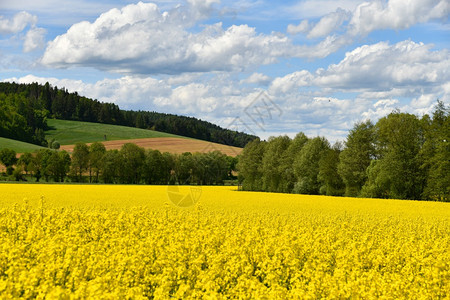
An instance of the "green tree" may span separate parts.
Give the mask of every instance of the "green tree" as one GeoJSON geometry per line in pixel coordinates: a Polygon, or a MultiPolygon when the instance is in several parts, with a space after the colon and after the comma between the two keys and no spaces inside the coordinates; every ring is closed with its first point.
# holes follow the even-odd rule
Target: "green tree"
{"type": "Polygon", "coordinates": [[[192,153],[188,152],[186,152],[176,156],[175,165],[175,171],[178,185],[179,184],[190,184],[192,179],[192,175],[194,167],[194,161],[192,153]]]}
{"type": "Polygon", "coordinates": [[[60,144],[59,142],[52,138],[52,139],[49,140],[47,146],[48,144],[48,148],[58,150],[60,148],[60,144]]]}
{"type": "Polygon", "coordinates": [[[56,182],[63,182],[66,176],[70,169],[71,159],[69,153],[64,150],[62,151],[54,151],[48,159],[48,161],[46,169],[56,182]]]}
{"type": "Polygon", "coordinates": [[[319,160],[330,147],[329,143],[324,137],[317,137],[312,139],[308,140],[296,157],[294,161],[294,171],[297,178],[297,182],[294,188],[294,193],[309,194],[319,194],[320,188],[320,184],[318,176],[319,174],[319,160]]]}
{"type": "Polygon", "coordinates": [[[12,173],[13,176],[16,181],[21,181],[25,180],[23,176],[23,171],[22,166],[18,166],[12,173]]]}
{"type": "Polygon", "coordinates": [[[47,168],[49,159],[53,152],[49,149],[39,149],[33,157],[33,158],[30,164],[30,170],[33,174],[33,175],[36,179],[38,183],[43,176],[47,182],[49,178],[49,173],[47,168]]]}
{"type": "Polygon", "coordinates": [[[88,171],[89,163],[89,147],[84,143],[76,143],[72,153],[72,161],[70,174],[71,174],[72,179],[78,182],[82,182],[83,180],[83,173],[88,171]]]}
{"type": "Polygon", "coordinates": [[[255,139],[247,144],[244,148],[240,156],[238,164],[239,175],[239,179],[242,184],[242,189],[252,191],[258,191],[262,190],[262,175],[263,177],[261,166],[264,153],[265,149],[266,142],[255,139]]]}
{"type": "Polygon", "coordinates": [[[114,149],[115,150],[107,150],[104,155],[102,161],[102,178],[105,183],[119,183],[119,178],[120,173],[119,171],[122,167],[123,163],[123,159],[118,150],[114,149]]]}
{"type": "Polygon", "coordinates": [[[293,191],[297,178],[294,171],[294,160],[297,155],[308,141],[307,137],[304,133],[300,132],[294,138],[291,142],[288,148],[283,152],[279,166],[279,171],[282,176],[280,187],[280,192],[290,193],[293,191]]]}
{"type": "Polygon", "coordinates": [[[175,163],[176,159],[175,155],[168,152],[166,152],[162,153],[165,168],[164,172],[164,176],[161,180],[161,184],[174,184],[175,182],[175,175],[174,177],[175,169],[175,163]]]}
{"type": "Polygon", "coordinates": [[[338,173],[339,156],[342,148],[340,143],[336,143],[332,148],[325,151],[323,155],[319,161],[319,168],[318,179],[321,184],[320,191],[321,194],[333,196],[342,196],[345,192],[345,185],[342,179],[338,173]]]}
{"type": "Polygon", "coordinates": [[[193,156],[193,162],[194,162],[192,170],[193,179],[197,181],[197,183],[210,185],[213,184],[222,184],[223,180],[227,178],[229,170],[228,167],[228,161],[225,154],[224,154],[219,151],[214,151],[207,153],[195,153],[193,156]]]}
{"type": "Polygon", "coordinates": [[[89,182],[92,182],[92,175],[94,174],[95,176],[94,181],[98,183],[99,181],[99,177],[103,162],[103,158],[106,152],[106,148],[105,147],[102,143],[98,142],[93,142],[89,147],[89,182]]]}
{"type": "Polygon", "coordinates": [[[122,182],[125,183],[137,184],[140,183],[143,168],[145,160],[145,150],[135,144],[131,143],[125,143],[121,148],[120,153],[122,160],[122,166],[119,170],[120,177],[122,182]]]}
{"type": "Polygon", "coordinates": [[[17,161],[16,154],[16,153],[14,150],[6,148],[2,148],[4,149],[0,149],[0,162],[6,167],[8,176],[9,175],[11,175],[14,169],[13,170],[13,165],[15,165],[17,161]]]}
{"type": "Polygon", "coordinates": [[[25,171],[26,175],[28,175],[29,167],[31,162],[33,158],[32,154],[28,152],[24,152],[20,157],[17,163],[20,167],[21,166],[24,171],[25,171]]]}
{"type": "Polygon", "coordinates": [[[445,107],[444,103],[439,100],[433,113],[433,118],[431,122],[428,120],[424,122],[427,123],[425,135],[425,141],[420,153],[423,159],[422,169],[426,172],[426,185],[424,191],[424,198],[439,201],[450,201],[450,144],[450,107],[445,107]]]}
{"type": "Polygon", "coordinates": [[[227,156],[226,159],[228,163],[227,167],[228,171],[227,177],[230,179],[236,179],[235,172],[237,172],[237,165],[239,160],[239,156],[234,157],[230,156],[227,156]]]}
{"type": "Polygon", "coordinates": [[[146,152],[145,158],[144,169],[143,173],[144,179],[147,184],[164,184],[168,182],[166,182],[167,174],[167,168],[166,163],[163,156],[160,151],[156,150],[151,150],[151,149],[146,152]]]}
{"type": "Polygon", "coordinates": [[[370,164],[372,159],[376,158],[376,150],[375,146],[376,138],[374,125],[370,121],[360,123],[356,123],[353,128],[348,134],[344,149],[339,155],[338,173],[341,177],[345,185],[346,190],[345,193],[346,196],[358,196],[367,179],[367,175],[366,171],[370,164]]]}
{"type": "Polygon", "coordinates": [[[280,136],[278,137],[271,137],[266,144],[264,154],[262,160],[262,184],[263,182],[262,190],[269,192],[281,192],[283,188],[283,176],[285,171],[281,167],[283,158],[286,151],[291,143],[291,139],[287,136],[280,136]]]}
{"type": "Polygon", "coordinates": [[[422,147],[424,139],[422,125],[419,119],[414,115],[395,111],[378,121],[376,125],[377,139],[377,145],[379,157],[377,163],[372,165],[376,170],[368,170],[369,180],[366,184],[367,186],[364,190],[364,196],[375,197],[380,197],[377,193],[373,194],[374,189],[386,196],[390,198],[403,199],[420,199],[424,188],[425,180],[425,174],[421,169],[422,161],[419,152],[422,147]],[[370,185],[374,183],[378,183],[374,188],[370,185]],[[380,188],[387,188],[387,190],[380,190],[380,188]]]}

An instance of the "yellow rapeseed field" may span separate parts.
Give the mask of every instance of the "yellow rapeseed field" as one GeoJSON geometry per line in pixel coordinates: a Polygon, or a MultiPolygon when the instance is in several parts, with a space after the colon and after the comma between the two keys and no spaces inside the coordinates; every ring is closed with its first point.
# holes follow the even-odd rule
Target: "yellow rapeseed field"
{"type": "MultiPolygon", "coordinates": [[[[327,298],[450,299],[450,204],[443,203],[307,196],[236,191],[236,187],[205,187],[195,191],[198,198],[194,205],[186,208],[175,206],[168,197],[168,188],[163,186],[49,185],[0,184],[0,298],[76,299],[81,298],[126,299],[153,298],[158,299],[175,298],[308,299],[327,298]]],[[[183,187],[179,194],[190,193],[190,187],[183,187]]]]}

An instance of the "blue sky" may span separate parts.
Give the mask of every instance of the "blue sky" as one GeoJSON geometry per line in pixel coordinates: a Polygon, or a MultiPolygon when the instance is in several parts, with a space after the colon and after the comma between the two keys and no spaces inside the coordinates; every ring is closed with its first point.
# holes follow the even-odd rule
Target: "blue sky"
{"type": "Polygon", "coordinates": [[[333,1],[329,0],[281,1],[231,1],[207,0],[136,2],[130,1],[15,0],[0,2],[0,81],[50,83],[98,100],[117,103],[121,108],[165,112],[194,116],[230,128],[254,133],[264,138],[274,135],[287,134],[292,137],[301,131],[310,136],[322,135],[332,141],[343,140],[355,122],[370,119],[374,121],[395,109],[420,115],[431,112],[438,98],[448,104],[450,100],[450,26],[448,22],[450,4],[449,0],[427,0],[333,1]]]}

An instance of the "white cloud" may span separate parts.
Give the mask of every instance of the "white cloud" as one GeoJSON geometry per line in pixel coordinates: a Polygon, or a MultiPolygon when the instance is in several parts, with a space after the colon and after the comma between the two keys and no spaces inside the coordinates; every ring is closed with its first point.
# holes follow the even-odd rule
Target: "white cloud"
{"type": "Polygon", "coordinates": [[[24,40],[23,50],[25,53],[35,51],[33,50],[42,49],[45,45],[45,35],[47,31],[45,29],[36,27],[33,26],[26,34],[24,40]]]}
{"type": "Polygon", "coordinates": [[[387,42],[382,42],[371,45],[365,45],[348,52],[343,60],[337,64],[332,64],[325,70],[321,69],[317,71],[316,78],[314,83],[319,86],[352,89],[363,89],[375,91],[384,91],[400,87],[408,87],[419,86],[423,87],[437,86],[441,85],[450,80],[450,75],[447,70],[450,68],[450,58],[448,50],[431,51],[432,45],[427,45],[410,41],[404,41],[390,46],[387,42]]]}
{"type": "MultiPolygon", "coordinates": [[[[369,119],[375,121],[389,113],[396,108],[412,113],[421,114],[430,112],[437,98],[449,102],[450,88],[449,81],[450,57],[448,49],[434,50],[431,45],[409,41],[403,41],[393,44],[383,42],[358,47],[347,53],[340,62],[315,71],[301,70],[272,79],[261,73],[254,73],[242,80],[234,73],[223,72],[201,73],[186,73],[174,76],[164,75],[151,77],[125,76],[115,79],[106,79],[90,84],[79,81],[29,76],[19,79],[20,82],[46,82],[78,92],[83,95],[103,101],[113,102],[125,109],[139,109],[160,111],[195,116],[225,126],[237,117],[241,117],[250,127],[252,131],[264,137],[271,133],[293,133],[302,131],[309,135],[324,135],[332,141],[344,139],[348,129],[352,128],[354,122],[369,119]],[[283,111],[283,117],[267,120],[262,131],[245,113],[245,109],[259,94],[262,89],[256,85],[268,83],[267,92],[271,98],[283,111]]],[[[228,44],[225,39],[218,42],[228,44]]],[[[213,51],[212,47],[204,51],[213,51]]]]}
{"type": "Polygon", "coordinates": [[[270,86],[269,91],[274,94],[287,93],[289,90],[290,92],[295,91],[300,87],[310,86],[313,76],[307,70],[301,70],[303,71],[298,71],[287,75],[282,77],[278,77],[273,80],[270,86]]]}
{"type": "Polygon", "coordinates": [[[6,19],[2,16],[0,16],[0,34],[15,34],[24,30],[26,26],[31,25],[35,25],[37,22],[37,17],[30,14],[27,12],[23,11],[18,13],[11,19],[6,19]]]}
{"type": "Polygon", "coordinates": [[[256,84],[266,85],[271,81],[271,77],[261,73],[253,73],[247,78],[240,81],[241,83],[245,83],[256,84]]]}
{"type": "MultiPolygon", "coordinates": [[[[315,16],[320,16],[322,18],[315,24],[309,20],[305,19],[301,21],[298,25],[289,24],[286,31],[291,34],[305,33],[309,39],[326,37],[323,41],[315,46],[309,46],[310,50],[314,48],[318,50],[317,54],[312,56],[308,55],[302,57],[323,58],[336,51],[342,47],[353,42],[358,37],[365,36],[376,30],[390,29],[399,30],[406,29],[416,24],[423,23],[434,20],[438,20],[447,21],[450,13],[450,2],[447,0],[389,0],[387,1],[377,0],[361,3],[361,1],[334,1],[319,1],[309,1],[301,2],[297,5],[302,8],[311,7],[315,7],[322,13],[315,16]],[[335,11],[329,11],[330,7],[335,7],[335,11]],[[340,35],[336,35],[335,32],[344,31],[340,35]],[[328,44],[330,44],[329,48],[323,48],[328,44]],[[319,6],[324,6],[320,9],[319,10],[319,6]]],[[[305,14],[311,17],[311,14],[305,14]]]]}
{"type": "Polygon", "coordinates": [[[172,93],[167,97],[157,97],[154,101],[155,104],[160,107],[169,106],[184,112],[185,113],[209,113],[213,111],[217,108],[218,102],[218,98],[210,96],[210,92],[209,87],[203,84],[197,83],[192,83],[184,86],[180,86],[172,90],[172,93]]]}
{"type": "Polygon", "coordinates": [[[310,30],[308,34],[308,38],[313,38],[324,37],[335,31],[342,25],[344,21],[348,20],[351,16],[351,13],[342,9],[337,9],[336,11],[329,14],[321,18],[319,22],[310,30]]]}
{"type": "Polygon", "coordinates": [[[155,4],[138,2],[140,3],[126,6],[120,10],[113,9],[103,14],[92,23],[82,22],[74,25],[64,34],[57,37],[50,42],[41,60],[44,64],[50,66],[65,67],[81,65],[94,67],[99,69],[125,73],[139,73],[143,74],[162,73],[172,74],[185,72],[226,71],[241,71],[253,66],[275,62],[277,57],[285,55],[291,43],[286,37],[274,34],[266,35],[256,33],[255,29],[246,25],[233,25],[224,30],[221,23],[205,26],[201,32],[193,33],[188,30],[191,14],[188,8],[179,7],[170,11],[161,13],[155,4]]]}
{"type": "Polygon", "coordinates": [[[313,59],[322,58],[326,57],[340,49],[342,47],[351,43],[353,41],[345,36],[330,35],[315,45],[304,45],[294,46],[289,49],[290,56],[295,57],[313,59]]]}
{"type": "Polygon", "coordinates": [[[216,4],[220,3],[220,0],[187,0],[187,1],[198,14],[198,17],[204,16],[209,14],[211,12],[212,8],[213,5],[216,4]]]}
{"type": "Polygon", "coordinates": [[[431,20],[448,18],[450,11],[450,2],[447,0],[411,0],[407,1],[401,0],[389,0],[386,4],[384,1],[376,0],[371,2],[365,2],[357,7],[350,22],[350,32],[355,35],[366,35],[374,30],[383,29],[406,29],[418,23],[423,23],[431,20]]]}
{"type": "Polygon", "coordinates": [[[297,25],[289,24],[287,28],[287,32],[290,34],[292,34],[305,33],[309,31],[311,27],[308,21],[309,20],[303,20],[297,25]]]}
{"type": "Polygon", "coordinates": [[[391,108],[399,103],[399,101],[395,99],[384,99],[377,101],[373,106],[374,108],[378,108],[380,107],[384,108],[389,107],[391,108]]]}
{"type": "Polygon", "coordinates": [[[300,1],[293,5],[287,6],[285,9],[289,14],[294,15],[298,18],[315,18],[322,17],[330,13],[334,12],[338,9],[344,9],[342,10],[353,11],[360,3],[361,5],[362,0],[342,0],[338,1],[332,0],[309,0],[305,1],[300,1]]]}
{"type": "Polygon", "coordinates": [[[436,100],[435,95],[431,94],[423,94],[418,97],[419,98],[415,98],[410,102],[411,107],[418,108],[416,109],[421,109],[425,108],[426,109],[433,105],[434,105],[436,100]]]}

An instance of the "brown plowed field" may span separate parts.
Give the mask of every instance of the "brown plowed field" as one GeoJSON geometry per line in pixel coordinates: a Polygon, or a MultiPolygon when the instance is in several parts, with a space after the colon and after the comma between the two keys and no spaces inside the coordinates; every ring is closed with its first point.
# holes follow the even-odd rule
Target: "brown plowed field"
{"type": "MultiPolygon", "coordinates": [[[[133,143],[146,149],[151,149],[158,150],[161,152],[167,152],[180,154],[186,152],[196,153],[195,152],[205,153],[217,150],[227,155],[234,157],[241,153],[242,149],[241,148],[199,140],[183,138],[165,137],[160,138],[154,138],[134,139],[124,140],[106,141],[102,142],[108,150],[111,149],[120,149],[124,143],[133,143]]],[[[61,145],[61,150],[65,150],[69,152],[73,152],[74,145],[61,145]]]]}

